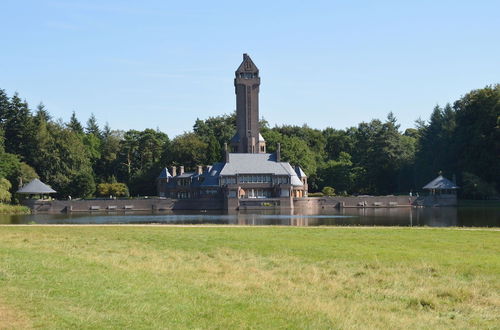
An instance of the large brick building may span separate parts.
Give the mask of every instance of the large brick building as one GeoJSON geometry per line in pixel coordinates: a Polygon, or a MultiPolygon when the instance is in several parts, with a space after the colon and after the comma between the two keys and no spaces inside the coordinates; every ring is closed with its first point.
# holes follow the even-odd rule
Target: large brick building
{"type": "Polygon", "coordinates": [[[218,201],[225,209],[235,209],[269,207],[292,208],[294,198],[306,197],[308,189],[307,177],[299,166],[292,166],[287,162],[281,161],[279,144],[276,153],[266,153],[266,142],[260,133],[259,120],[259,103],[258,98],[260,83],[259,70],[248,55],[244,53],[243,61],[236,71],[234,81],[236,97],[237,126],[236,133],[230,142],[230,151],[226,146],[224,162],[214,164],[206,167],[198,166],[196,172],[184,172],[184,166],[172,167],[170,172],[166,167],[161,173],[157,180],[159,196],[175,199],[189,199],[195,203],[210,200],[218,201]]]}

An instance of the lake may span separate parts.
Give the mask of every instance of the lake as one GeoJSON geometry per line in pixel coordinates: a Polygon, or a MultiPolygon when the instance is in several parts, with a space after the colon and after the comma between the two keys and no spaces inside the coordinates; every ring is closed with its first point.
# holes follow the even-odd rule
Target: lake
{"type": "Polygon", "coordinates": [[[296,226],[415,226],[448,227],[452,226],[465,227],[500,227],[500,207],[493,206],[487,207],[468,207],[404,208],[355,208],[317,212],[311,212],[307,210],[279,211],[252,211],[228,213],[218,212],[200,212],[186,211],[149,213],[133,212],[127,213],[123,212],[56,214],[14,215],[0,215],[0,224],[145,224],[219,224],[242,225],[273,225],[296,226]]]}

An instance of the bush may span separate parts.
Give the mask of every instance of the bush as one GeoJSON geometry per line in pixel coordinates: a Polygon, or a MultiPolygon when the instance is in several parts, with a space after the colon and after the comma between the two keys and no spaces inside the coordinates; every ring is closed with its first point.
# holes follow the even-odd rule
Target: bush
{"type": "Polygon", "coordinates": [[[97,192],[99,196],[103,196],[104,197],[112,195],[112,196],[123,197],[127,197],[129,196],[129,192],[127,186],[123,183],[102,183],[97,186],[97,192]]]}
{"type": "Polygon", "coordinates": [[[11,189],[11,184],[8,180],[4,178],[0,178],[0,202],[10,202],[11,198],[11,194],[9,191],[10,187],[11,189]]]}
{"type": "Polygon", "coordinates": [[[322,193],[326,196],[335,196],[335,189],[331,187],[327,186],[326,186],[322,189],[322,193]]]}
{"type": "Polygon", "coordinates": [[[308,193],[308,197],[322,197],[325,195],[321,192],[316,192],[312,193],[308,193]]]}

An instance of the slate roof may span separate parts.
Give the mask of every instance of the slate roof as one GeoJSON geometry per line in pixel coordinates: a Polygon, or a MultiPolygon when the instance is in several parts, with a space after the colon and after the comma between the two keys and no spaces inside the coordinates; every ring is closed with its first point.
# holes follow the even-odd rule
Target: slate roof
{"type": "MultiPolygon", "coordinates": [[[[195,172],[187,172],[172,178],[176,179],[183,178],[192,178],[191,185],[194,186],[206,187],[219,186],[219,178],[221,175],[226,176],[231,176],[239,174],[266,174],[290,176],[290,183],[294,186],[303,186],[302,182],[297,174],[305,176],[304,172],[298,166],[295,170],[288,162],[276,162],[276,154],[232,153],[229,153],[229,163],[216,163],[211,166],[209,170],[199,174],[195,172]]],[[[174,180],[170,180],[167,186],[175,186],[174,180]]],[[[159,177],[163,175],[167,175],[168,170],[164,169],[159,177]]]]}
{"type": "Polygon", "coordinates": [[[178,178],[189,178],[193,176],[195,176],[196,173],[194,172],[184,172],[184,173],[177,176],[175,177],[178,178]]]}
{"type": "Polygon", "coordinates": [[[459,187],[457,186],[451,181],[447,179],[440,175],[436,178],[423,187],[423,189],[458,189],[459,187]]]}
{"type": "Polygon", "coordinates": [[[243,53],[243,61],[240,65],[236,71],[237,73],[242,72],[256,72],[258,73],[259,71],[257,67],[252,60],[249,55],[245,53],[244,55],[243,53]]]}
{"type": "Polygon", "coordinates": [[[269,154],[265,153],[263,154],[241,153],[229,153],[229,162],[225,163],[219,175],[228,176],[239,174],[269,174],[289,176],[291,177],[291,184],[295,186],[301,186],[303,185],[292,166],[287,162],[276,162],[276,158],[275,154],[269,154]]]}
{"type": "Polygon", "coordinates": [[[167,168],[165,167],[161,172],[159,176],[158,175],[158,179],[162,179],[172,177],[167,168]]]}
{"type": "Polygon", "coordinates": [[[295,169],[295,171],[297,175],[299,178],[306,177],[307,177],[305,173],[303,171],[300,166],[296,166],[295,169]]]}
{"type": "Polygon", "coordinates": [[[222,163],[216,163],[211,166],[209,172],[205,171],[200,175],[195,175],[193,178],[193,185],[198,186],[204,187],[215,186],[219,186],[219,177],[220,171],[222,168],[224,164],[222,163]]]}
{"type": "Polygon", "coordinates": [[[17,191],[17,193],[24,194],[46,194],[55,193],[57,192],[50,187],[50,186],[45,184],[38,179],[35,179],[25,185],[17,191]]]}

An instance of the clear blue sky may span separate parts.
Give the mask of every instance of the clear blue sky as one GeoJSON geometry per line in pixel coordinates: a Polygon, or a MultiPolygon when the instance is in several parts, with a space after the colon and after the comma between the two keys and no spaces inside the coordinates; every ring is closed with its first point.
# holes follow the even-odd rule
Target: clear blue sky
{"type": "Polygon", "coordinates": [[[427,120],[434,105],[453,101],[470,90],[500,82],[500,1],[233,1],[115,1],[65,0],[43,1],[1,0],[0,5],[0,87],[10,95],[17,90],[34,108],[41,100],[54,117],[67,121],[74,110],[83,123],[93,111],[101,125],[107,122],[115,129],[158,128],[172,137],[192,128],[195,119],[229,113],[235,109],[233,78],[244,52],[249,53],[261,72],[260,114],[272,124],[305,124],[315,128],[345,128],[373,118],[384,118],[392,110],[403,128],[412,127],[419,116],[427,120]]]}

